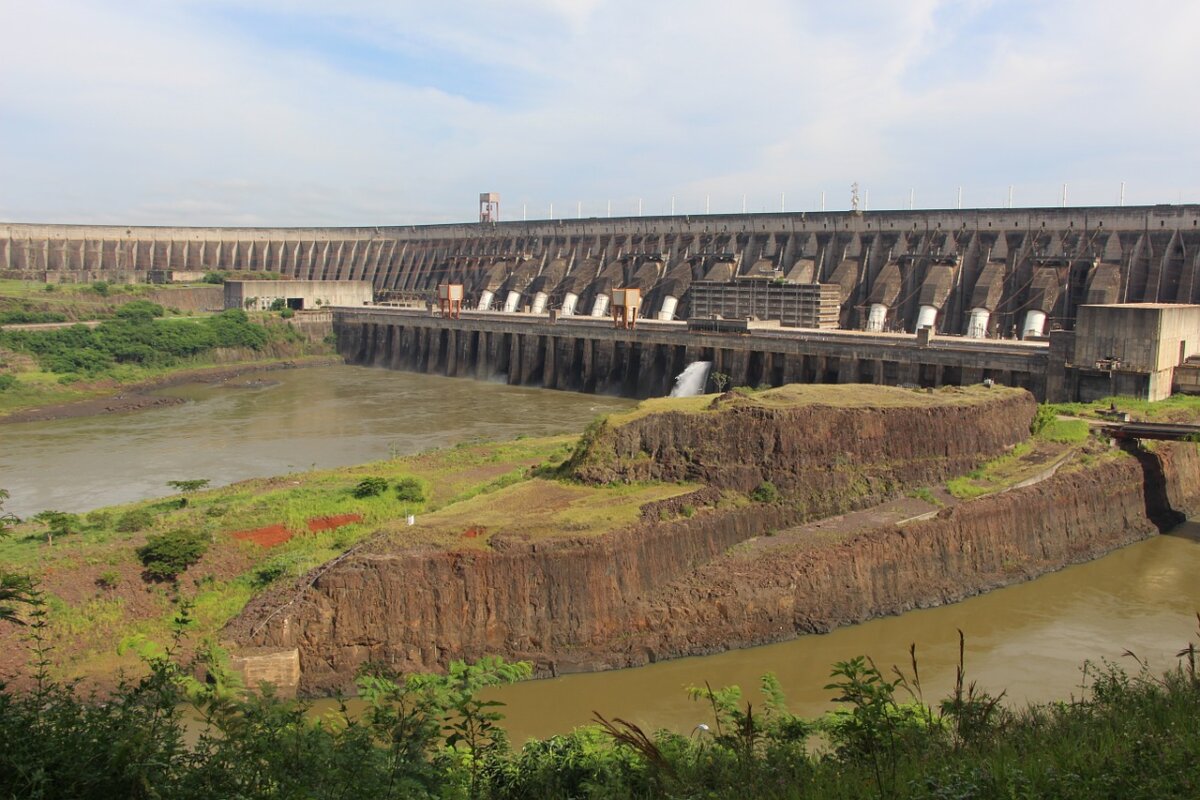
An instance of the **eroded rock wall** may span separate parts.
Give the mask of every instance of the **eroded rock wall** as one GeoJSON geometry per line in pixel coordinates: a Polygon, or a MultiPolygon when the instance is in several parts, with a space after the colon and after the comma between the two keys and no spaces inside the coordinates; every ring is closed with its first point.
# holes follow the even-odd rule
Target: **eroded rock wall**
{"type": "Polygon", "coordinates": [[[871,505],[897,491],[949,477],[996,455],[1026,436],[1034,402],[1025,392],[1011,391],[979,404],[922,409],[898,408],[854,411],[817,406],[807,413],[710,414],[716,420],[697,435],[668,414],[629,423],[634,432],[620,440],[648,447],[669,466],[660,477],[699,479],[730,488],[755,488],[764,476],[796,490],[788,502],[706,510],[689,519],[661,522],[654,513],[630,528],[600,537],[529,541],[499,533],[490,540],[490,549],[451,552],[403,548],[378,541],[302,581],[298,589],[278,590],[257,598],[229,631],[243,645],[299,648],[302,670],[301,691],[314,693],[346,687],[361,664],[374,660],[407,671],[437,670],[453,659],[496,653],[535,660],[543,674],[620,666],[657,657],[659,646],[652,642],[639,651],[617,646],[646,624],[644,600],[661,588],[686,577],[740,542],[811,519],[871,505]],[[708,463],[713,467],[697,473],[675,465],[708,463]],[[687,456],[674,457],[671,447],[689,451],[687,456]],[[720,463],[704,460],[729,451],[720,463]],[[862,449],[846,446],[861,436],[862,449]],[[811,489],[797,502],[800,485],[811,489]]]}
{"type": "Polygon", "coordinates": [[[1163,491],[1146,491],[1146,463],[1126,455],[1089,467],[1060,473],[1040,483],[945,509],[932,519],[880,527],[822,547],[781,537],[759,540],[740,552],[728,553],[639,602],[637,615],[638,634],[623,642],[620,653],[631,659],[648,652],[659,658],[698,654],[777,641],[917,608],[944,604],[1089,560],[1158,532],[1163,521],[1200,510],[1200,457],[1194,444],[1161,445],[1149,456],[1162,465],[1163,491]]]}
{"type": "MultiPolygon", "coordinates": [[[[668,412],[653,414],[595,432],[574,471],[578,478],[599,483],[642,480],[696,481],[721,488],[750,491],[768,480],[786,495],[818,499],[832,492],[887,493],[889,486],[921,485],[971,470],[982,460],[1026,439],[1037,404],[1028,392],[998,388],[994,398],[953,405],[953,390],[941,390],[945,404],[913,407],[837,407],[817,404],[778,408],[763,407],[729,392],[719,412],[694,413],[668,412]]],[[[875,388],[863,385],[862,392],[867,398],[875,388]]]]}

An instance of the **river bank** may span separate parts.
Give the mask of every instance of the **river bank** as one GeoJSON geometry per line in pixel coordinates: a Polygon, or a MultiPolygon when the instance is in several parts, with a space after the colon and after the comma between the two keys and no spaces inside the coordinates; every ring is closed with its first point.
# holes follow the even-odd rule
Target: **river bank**
{"type": "Polygon", "coordinates": [[[158,395],[159,390],[191,383],[211,384],[225,382],[250,373],[341,364],[343,360],[339,356],[317,354],[287,358],[265,357],[218,365],[194,366],[185,365],[173,368],[163,374],[122,383],[109,379],[97,381],[75,389],[79,392],[88,393],[96,392],[96,396],[64,402],[50,402],[30,407],[0,411],[0,425],[27,422],[69,419],[111,413],[120,413],[181,404],[186,401],[182,398],[158,395]]]}

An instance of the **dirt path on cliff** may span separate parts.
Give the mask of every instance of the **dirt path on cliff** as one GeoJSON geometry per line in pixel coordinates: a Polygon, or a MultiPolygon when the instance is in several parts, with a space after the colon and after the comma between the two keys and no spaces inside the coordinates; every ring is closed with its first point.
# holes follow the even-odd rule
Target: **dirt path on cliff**
{"type": "Polygon", "coordinates": [[[0,424],[47,421],[91,416],[101,414],[136,411],[157,407],[177,405],[187,402],[182,398],[154,395],[157,390],[189,383],[222,383],[250,373],[307,367],[331,366],[345,363],[341,357],[319,356],[267,362],[245,362],[228,365],[183,370],[137,383],[112,386],[109,394],[82,400],[21,409],[0,417],[0,424]]]}

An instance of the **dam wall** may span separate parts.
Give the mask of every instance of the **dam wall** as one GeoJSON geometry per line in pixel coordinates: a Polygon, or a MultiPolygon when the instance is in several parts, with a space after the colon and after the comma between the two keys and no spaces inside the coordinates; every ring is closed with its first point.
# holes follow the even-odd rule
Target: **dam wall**
{"type": "Polygon", "coordinates": [[[349,363],[448,376],[506,380],[508,384],[645,398],[669,394],[676,376],[692,361],[711,361],[713,372],[728,374],[730,386],[779,386],[789,383],[861,383],[922,386],[971,385],[990,379],[1002,385],[1027,389],[1041,400],[1047,397],[1049,347],[1044,343],[1003,340],[978,340],[838,331],[807,331],[789,336],[766,330],[736,335],[689,330],[685,324],[645,321],[635,330],[615,328],[609,320],[538,315],[465,313],[457,320],[415,310],[372,307],[333,310],[339,352],[349,363]]]}
{"type": "Polygon", "coordinates": [[[646,317],[687,318],[692,281],[726,281],[750,274],[838,286],[841,328],[908,331],[930,324],[937,333],[991,337],[1072,328],[1079,304],[1141,302],[1200,303],[1200,205],[1117,207],[840,212],[605,218],[435,225],[332,228],[207,228],[0,223],[0,276],[52,281],[143,280],[150,270],[193,272],[208,270],[271,271],[298,279],[370,280],[376,291],[432,299],[439,282],[462,282],[468,306],[564,309],[585,315],[606,304],[614,286],[641,288],[646,317]]]}

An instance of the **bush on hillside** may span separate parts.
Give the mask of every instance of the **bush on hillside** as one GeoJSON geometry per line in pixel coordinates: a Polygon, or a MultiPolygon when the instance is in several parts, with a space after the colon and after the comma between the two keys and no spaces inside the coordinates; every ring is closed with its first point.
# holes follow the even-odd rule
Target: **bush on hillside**
{"type": "Polygon", "coordinates": [[[161,306],[144,300],[127,303],[118,312],[118,317],[105,322],[93,329],[80,325],[52,330],[30,331],[0,330],[0,344],[11,349],[32,354],[44,369],[61,374],[98,375],[109,371],[117,364],[132,364],[144,366],[170,366],[182,358],[194,356],[216,348],[239,348],[260,349],[268,342],[268,334],[262,326],[250,322],[245,312],[234,309],[197,322],[160,321],[155,318],[163,313],[161,306]]]}
{"type": "Polygon", "coordinates": [[[389,485],[387,479],[376,476],[371,476],[361,480],[354,488],[352,492],[353,496],[360,499],[379,495],[386,491],[389,485]]]}
{"type": "Polygon", "coordinates": [[[136,549],[137,556],[144,566],[148,575],[157,579],[172,580],[189,567],[199,561],[206,551],[209,543],[207,536],[201,532],[178,529],[163,534],[149,535],[146,544],[136,549]]]}
{"type": "Polygon", "coordinates": [[[148,509],[140,508],[130,510],[124,513],[118,518],[114,527],[116,531],[126,533],[141,531],[150,526],[154,523],[154,516],[148,509]]]}
{"type": "Polygon", "coordinates": [[[750,498],[756,502],[763,503],[774,503],[780,501],[780,494],[776,486],[771,481],[765,481],[750,493],[750,498]]]}
{"type": "Polygon", "coordinates": [[[423,482],[418,478],[409,476],[399,479],[396,484],[395,489],[397,499],[402,502],[421,503],[425,501],[427,496],[426,488],[423,482]]]}

